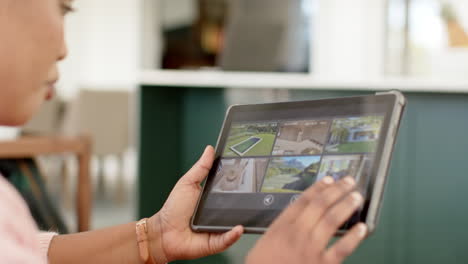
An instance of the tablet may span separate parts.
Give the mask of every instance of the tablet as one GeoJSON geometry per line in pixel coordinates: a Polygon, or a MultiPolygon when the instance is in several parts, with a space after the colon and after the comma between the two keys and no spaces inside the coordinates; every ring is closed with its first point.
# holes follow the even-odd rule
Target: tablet
{"type": "Polygon", "coordinates": [[[384,189],[393,149],[401,118],[406,102],[405,97],[399,92],[393,91],[368,96],[248,105],[234,105],[229,108],[216,147],[215,161],[206,181],[191,222],[192,230],[207,232],[221,232],[226,231],[237,225],[243,225],[246,233],[263,233],[279,214],[299,197],[304,190],[327,175],[337,180],[348,175],[354,177],[357,183],[357,188],[365,198],[364,206],[354,214],[337,234],[341,234],[358,222],[365,222],[368,226],[369,232],[373,232],[377,223],[384,189]]]}

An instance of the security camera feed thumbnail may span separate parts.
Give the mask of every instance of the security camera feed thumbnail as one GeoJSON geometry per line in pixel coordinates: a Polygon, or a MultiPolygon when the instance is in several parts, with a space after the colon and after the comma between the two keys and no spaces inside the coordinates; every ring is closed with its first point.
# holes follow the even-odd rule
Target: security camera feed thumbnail
{"type": "Polygon", "coordinates": [[[210,191],[218,193],[300,193],[324,177],[329,176],[337,180],[347,176],[353,177],[358,181],[367,182],[370,173],[371,161],[377,146],[384,119],[384,115],[372,115],[368,116],[356,116],[327,118],[306,120],[285,120],[251,123],[233,123],[229,132],[215,177],[210,191]]]}
{"type": "Polygon", "coordinates": [[[280,125],[280,126],[273,152],[274,155],[298,155],[302,154],[307,155],[316,155],[322,153],[325,143],[328,130],[330,125],[330,121],[322,120],[324,121],[316,121],[312,120],[310,121],[300,121],[286,122],[280,125]]]}
{"type": "Polygon", "coordinates": [[[214,182],[213,192],[242,192],[246,193],[259,192],[268,161],[269,159],[261,158],[259,159],[223,159],[218,168],[214,182]]]}
{"type": "Polygon", "coordinates": [[[284,157],[272,158],[269,165],[262,188],[262,192],[300,192],[304,190],[315,182],[319,170],[320,162],[320,156],[302,156],[298,157],[284,157]]]}
{"type": "Polygon", "coordinates": [[[270,155],[272,150],[276,134],[277,134],[277,123],[251,123],[249,124],[241,124],[233,125],[230,132],[224,152],[224,157],[233,157],[256,156],[263,156],[270,155]]]}
{"type": "Polygon", "coordinates": [[[371,152],[375,151],[383,121],[383,116],[368,116],[366,117],[352,117],[335,119],[331,129],[326,151],[332,153],[350,153],[371,152]]]}
{"type": "Polygon", "coordinates": [[[341,179],[347,176],[351,176],[355,177],[365,156],[363,155],[341,155],[337,156],[325,156],[322,160],[322,165],[318,174],[318,178],[319,180],[326,176],[330,176],[336,181],[341,179]]]}

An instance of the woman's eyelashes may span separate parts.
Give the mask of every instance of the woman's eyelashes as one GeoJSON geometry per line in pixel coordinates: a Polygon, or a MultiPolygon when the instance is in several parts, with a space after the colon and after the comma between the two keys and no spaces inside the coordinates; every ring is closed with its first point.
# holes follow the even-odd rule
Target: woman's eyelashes
{"type": "Polygon", "coordinates": [[[72,1],[66,0],[62,0],[60,6],[61,4],[61,11],[64,16],[68,14],[69,13],[74,12],[75,10],[72,4],[72,1]]]}

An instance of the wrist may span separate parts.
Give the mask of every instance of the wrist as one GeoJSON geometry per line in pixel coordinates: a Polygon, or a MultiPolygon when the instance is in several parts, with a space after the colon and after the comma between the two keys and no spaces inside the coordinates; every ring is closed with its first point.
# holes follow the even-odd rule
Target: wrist
{"type": "Polygon", "coordinates": [[[162,232],[161,223],[160,219],[159,214],[155,214],[155,215],[148,219],[148,234],[150,250],[151,254],[153,258],[157,264],[164,264],[169,262],[164,249],[162,237],[162,232]]]}

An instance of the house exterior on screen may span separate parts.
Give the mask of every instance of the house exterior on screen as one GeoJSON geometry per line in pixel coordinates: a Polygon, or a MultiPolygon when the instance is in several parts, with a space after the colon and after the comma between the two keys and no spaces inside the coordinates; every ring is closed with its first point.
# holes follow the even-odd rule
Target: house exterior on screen
{"type": "Polygon", "coordinates": [[[346,142],[350,143],[351,142],[367,142],[374,141],[378,139],[378,129],[375,128],[375,126],[368,125],[359,126],[350,128],[338,128],[333,130],[330,137],[329,142],[335,144],[346,142]]]}
{"type": "Polygon", "coordinates": [[[361,127],[350,128],[349,131],[348,142],[357,142],[368,141],[372,141],[376,140],[378,136],[375,127],[371,126],[359,126],[361,127]]]}
{"type": "Polygon", "coordinates": [[[328,124],[325,122],[310,122],[304,121],[302,122],[292,122],[283,124],[280,129],[278,136],[278,138],[283,140],[295,142],[301,142],[307,140],[313,141],[317,144],[324,144],[325,138],[328,128],[328,124]]]}

